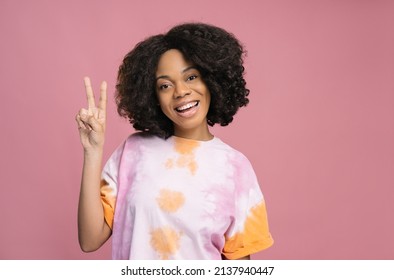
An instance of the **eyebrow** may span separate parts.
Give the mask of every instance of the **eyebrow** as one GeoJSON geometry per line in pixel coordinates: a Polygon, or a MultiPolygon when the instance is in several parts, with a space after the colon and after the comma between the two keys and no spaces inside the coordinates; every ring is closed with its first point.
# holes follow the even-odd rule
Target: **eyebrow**
{"type": "MultiPolygon", "coordinates": [[[[182,74],[192,69],[199,70],[194,66],[190,66],[186,68],[181,71],[182,74]]],[[[160,79],[169,79],[171,78],[167,75],[162,75],[157,77],[156,76],[156,81],[160,79]]]]}

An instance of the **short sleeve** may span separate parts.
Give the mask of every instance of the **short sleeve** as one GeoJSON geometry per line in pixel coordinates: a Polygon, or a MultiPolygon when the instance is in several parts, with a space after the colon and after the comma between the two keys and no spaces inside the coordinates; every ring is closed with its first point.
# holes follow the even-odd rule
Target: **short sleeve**
{"type": "Polygon", "coordinates": [[[225,243],[222,254],[228,259],[238,259],[265,249],[271,246],[274,243],[269,230],[265,201],[256,176],[254,171],[249,161],[244,155],[241,154],[236,157],[233,177],[235,184],[235,211],[232,223],[225,234],[225,243]]]}
{"type": "Polygon", "coordinates": [[[102,177],[100,190],[101,196],[101,201],[103,206],[104,212],[104,217],[107,224],[112,230],[113,223],[116,200],[118,189],[118,181],[119,167],[125,144],[124,143],[115,150],[107,161],[103,169],[101,177],[102,177]]]}

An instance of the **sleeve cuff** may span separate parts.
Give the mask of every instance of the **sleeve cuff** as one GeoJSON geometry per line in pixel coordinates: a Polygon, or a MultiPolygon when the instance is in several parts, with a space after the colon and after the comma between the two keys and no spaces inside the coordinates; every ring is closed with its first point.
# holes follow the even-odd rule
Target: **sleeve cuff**
{"type": "Polygon", "coordinates": [[[258,252],[266,249],[272,246],[274,242],[274,241],[270,235],[269,238],[264,239],[266,240],[261,240],[255,243],[251,244],[245,247],[242,247],[233,252],[222,252],[222,253],[227,259],[232,260],[238,259],[258,252]]]}

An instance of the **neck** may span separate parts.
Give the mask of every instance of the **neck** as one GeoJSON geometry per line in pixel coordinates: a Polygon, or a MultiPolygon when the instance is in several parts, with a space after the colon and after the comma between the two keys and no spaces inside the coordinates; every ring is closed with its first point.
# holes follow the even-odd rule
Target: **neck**
{"type": "Polygon", "coordinates": [[[183,129],[176,127],[174,129],[174,134],[175,136],[194,140],[203,141],[207,141],[213,139],[214,136],[211,134],[208,128],[208,125],[207,125],[197,129],[196,128],[192,129],[183,129]]]}

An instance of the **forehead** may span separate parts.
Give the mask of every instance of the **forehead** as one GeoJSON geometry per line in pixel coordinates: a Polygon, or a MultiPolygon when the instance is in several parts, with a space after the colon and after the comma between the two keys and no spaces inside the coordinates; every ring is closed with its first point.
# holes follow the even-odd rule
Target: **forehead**
{"type": "Polygon", "coordinates": [[[179,73],[183,71],[183,70],[191,66],[193,66],[193,63],[185,59],[184,55],[178,50],[176,49],[172,49],[167,51],[160,57],[158,64],[156,74],[156,76],[165,75],[163,74],[179,73]]]}

